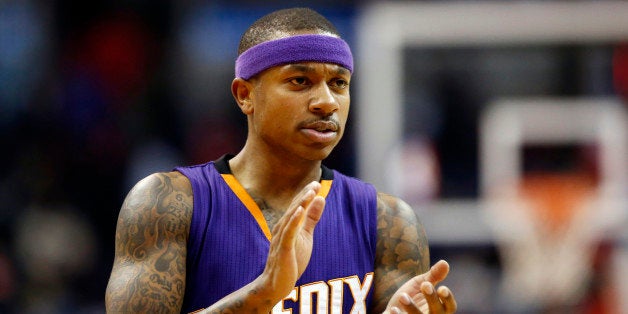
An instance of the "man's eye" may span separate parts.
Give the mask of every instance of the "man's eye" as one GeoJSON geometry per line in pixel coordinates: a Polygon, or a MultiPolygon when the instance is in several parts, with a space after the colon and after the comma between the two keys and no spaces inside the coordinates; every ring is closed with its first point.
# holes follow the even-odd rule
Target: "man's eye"
{"type": "Polygon", "coordinates": [[[332,82],[332,84],[334,87],[343,89],[347,87],[348,87],[349,83],[345,80],[339,79],[332,82]]]}
{"type": "Polygon", "coordinates": [[[307,80],[305,78],[301,77],[297,77],[290,80],[291,83],[297,85],[303,85],[307,83],[307,80]]]}

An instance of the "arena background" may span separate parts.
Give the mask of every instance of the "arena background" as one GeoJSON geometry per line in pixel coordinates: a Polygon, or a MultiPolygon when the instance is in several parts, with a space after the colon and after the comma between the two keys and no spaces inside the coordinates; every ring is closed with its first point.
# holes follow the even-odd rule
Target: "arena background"
{"type": "Polygon", "coordinates": [[[0,264],[0,313],[104,313],[104,292],[112,262],[116,218],[125,195],[135,182],[154,171],[167,171],[178,165],[204,162],[238,150],[244,142],[246,121],[235,105],[229,89],[240,34],[258,17],[275,9],[292,6],[310,6],[329,18],[353,48],[356,61],[349,127],[341,144],[326,162],[328,166],[373,182],[379,189],[399,195],[411,203],[426,225],[432,248],[432,262],[446,257],[453,269],[445,283],[456,293],[461,313],[628,313],[628,256],[628,235],[624,229],[628,212],[626,96],[628,92],[628,6],[622,1],[296,1],[22,1],[0,1],[0,264]],[[551,203],[543,219],[564,232],[545,231],[531,216],[503,209],[521,201],[518,194],[499,194],[514,180],[553,191],[550,198],[572,206],[551,203]],[[583,203],[586,228],[571,222],[576,202],[583,203]],[[558,188],[547,180],[528,182],[539,174],[559,174],[558,188]],[[522,273],[535,280],[524,283],[522,273]]]}

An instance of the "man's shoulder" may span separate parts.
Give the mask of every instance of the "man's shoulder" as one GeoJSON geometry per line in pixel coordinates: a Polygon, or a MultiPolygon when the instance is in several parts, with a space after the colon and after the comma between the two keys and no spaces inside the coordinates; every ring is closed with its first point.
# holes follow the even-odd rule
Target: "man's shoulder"
{"type": "Polygon", "coordinates": [[[119,220],[128,221],[135,221],[136,217],[144,217],[142,223],[149,225],[158,222],[165,215],[172,215],[183,221],[185,225],[189,224],[189,220],[192,212],[192,205],[193,199],[190,181],[182,174],[176,171],[169,172],[159,172],[153,173],[140,180],[131,190],[127,195],[120,211],[119,220]]]}
{"type": "Polygon", "coordinates": [[[377,192],[377,209],[380,216],[382,215],[392,217],[396,217],[413,224],[418,221],[418,217],[416,213],[412,207],[401,198],[384,192],[377,192]]]}
{"type": "Polygon", "coordinates": [[[151,195],[166,191],[173,193],[178,193],[191,194],[191,184],[189,179],[185,175],[178,171],[170,171],[168,172],[156,172],[149,175],[138,181],[129,193],[128,197],[142,197],[146,195],[151,195]]]}

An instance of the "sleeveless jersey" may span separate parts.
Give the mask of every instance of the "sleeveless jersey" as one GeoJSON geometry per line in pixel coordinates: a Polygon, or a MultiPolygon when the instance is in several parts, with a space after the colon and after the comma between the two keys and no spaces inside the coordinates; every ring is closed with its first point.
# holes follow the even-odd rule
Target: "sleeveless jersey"
{"type": "MultiPolygon", "coordinates": [[[[194,203],[187,248],[186,285],[182,312],[186,313],[207,307],[234,291],[251,282],[263,272],[268,254],[271,235],[266,222],[258,206],[231,173],[228,163],[228,155],[218,160],[200,165],[175,168],[191,180],[194,203]]],[[[325,210],[315,229],[312,255],[308,266],[291,293],[274,307],[271,313],[366,313],[371,301],[376,244],[376,192],[373,186],[323,166],[320,195],[326,198],[325,210]]]]}

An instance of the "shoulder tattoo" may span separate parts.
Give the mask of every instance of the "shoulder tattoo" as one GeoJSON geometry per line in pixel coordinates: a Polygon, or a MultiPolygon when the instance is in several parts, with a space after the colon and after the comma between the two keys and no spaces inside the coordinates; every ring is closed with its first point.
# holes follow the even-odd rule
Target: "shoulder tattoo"
{"type": "Polygon", "coordinates": [[[423,226],[411,207],[403,201],[393,196],[382,193],[378,194],[377,236],[375,270],[376,289],[375,294],[375,308],[379,309],[386,306],[388,300],[401,285],[411,278],[428,270],[430,265],[427,237],[423,226]]]}
{"type": "Polygon", "coordinates": [[[180,309],[185,287],[185,263],[187,240],[193,205],[191,188],[188,181],[177,173],[160,173],[152,175],[138,183],[125,199],[120,212],[116,234],[116,259],[107,295],[110,302],[125,302],[127,310],[165,313],[180,309]],[[117,284],[123,285],[119,287],[113,287],[117,284]]]}

